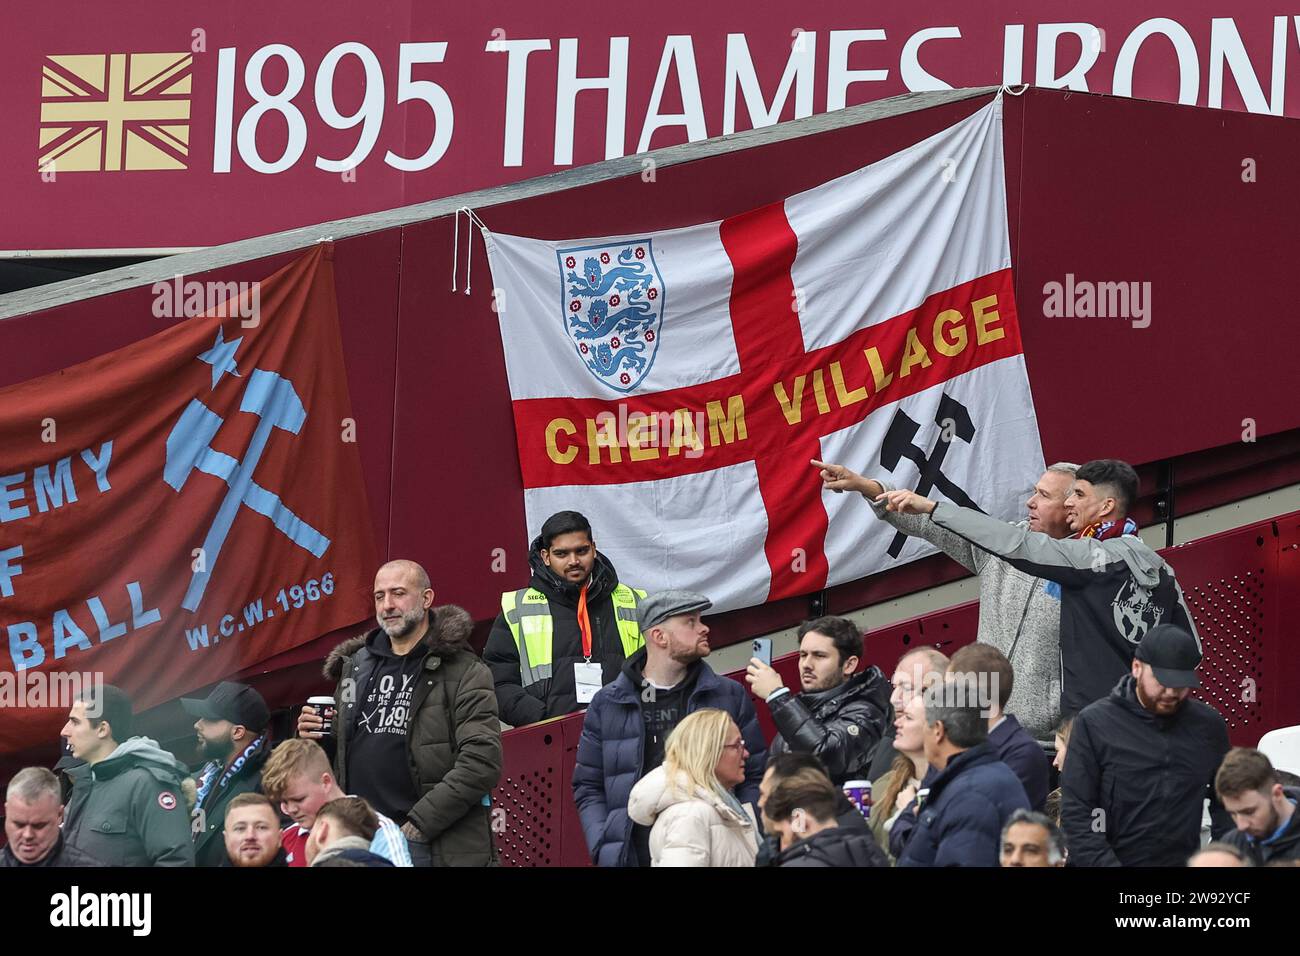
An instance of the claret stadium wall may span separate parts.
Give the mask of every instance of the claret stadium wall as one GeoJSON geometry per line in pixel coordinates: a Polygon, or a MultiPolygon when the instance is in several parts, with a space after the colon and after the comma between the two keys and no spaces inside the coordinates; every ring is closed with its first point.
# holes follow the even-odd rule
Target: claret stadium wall
{"type": "MultiPolygon", "coordinates": [[[[467,228],[461,219],[458,291],[452,291],[456,208],[469,207],[494,231],[552,239],[663,229],[724,218],[791,195],[889,155],[972,114],[996,92],[988,88],[910,94],[767,128],[606,162],[490,190],[198,251],[0,297],[0,387],[53,372],[152,335],[170,321],[154,317],[152,285],[179,275],[205,282],[261,280],[320,240],[331,240],[348,385],[378,554],[415,559],[429,568],[439,603],[460,603],[475,617],[480,644],[506,590],[526,583],[528,539],[509,394],[486,254],[476,234],[466,263],[467,228]],[[505,573],[491,571],[497,548],[505,550],[505,573]]],[[[1143,495],[1135,517],[1164,544],[1174,544],[1174,521],[1300,484],[1300,403],[1294,398],[1293,304],[1287,291],[1294,260],[1300,120],[1034,88],[1005,98],[1004,139],[1012,260],[1026,361],[1047,461],[1119,457],[1138,465],[1143,495]],[[1149,283],[1149,322],[1047,316],[1045,287],[1077,281],[1149,283]]],[[[1300,611],[1300,515],[1293,506],[1163,552],[1176,570],[1207,645],[1207,697],[1224,711],[1237,743],[1252,743],[1268,728],[1300,721],[1300,698],[1282,691],[1300,685],[1300,657],[1285,652],[1300,611]]],[[[503,851],[515,863],[575,863],[586,857],[566,793],[580,717],[508,732],[506,770],[496,798],[536,827],[503,851]]],[[[821,592],[716,616],[709,621],[716,649],[782,630],[815,613],[848,613],[965,577],[964,570],[940,555],[821,592]]],[[[262,689],[286,732],[290,707],[325,689],[319,663],[337,640],[360,630],[359,626],[327,635],[305,634],[295,649],[250,667],[240,676],[262,689]]],[[[975,606],[963,603],[872,631],[867,661],[888,667],[910,643],[958,645],[975,637],[975,606]]],[[[190,736],[178,706],[169,703],[146,715],[146,728],[166,741],[190,736]]],[[[31,750],[5,760],[0,779],[21,762],[51,763],[58,742],[33,740],[31,750]]]]}

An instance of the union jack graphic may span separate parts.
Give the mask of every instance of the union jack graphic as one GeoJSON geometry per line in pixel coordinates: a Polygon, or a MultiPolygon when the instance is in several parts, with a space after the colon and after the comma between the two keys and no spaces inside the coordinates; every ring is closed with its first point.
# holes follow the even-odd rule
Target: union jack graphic
{"type": "Polygon", "coordinates": [[[39,168],[59,172],[182,169],[187,168],[193,55],[187,53],[132,53],[53,55],[43,60],[39,168]]]}

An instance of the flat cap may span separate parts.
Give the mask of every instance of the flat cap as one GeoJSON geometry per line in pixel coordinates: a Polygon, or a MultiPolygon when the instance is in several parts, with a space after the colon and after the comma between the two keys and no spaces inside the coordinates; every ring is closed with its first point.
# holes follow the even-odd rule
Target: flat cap
{"type": "Polygon", "coordinates": [[[648,596],[640,602],[637,609],[638,625],[643,633],[674,616],[704,611],[712,606],[711,600],[702,594],[683,590],[665,590],[648,596]]]}

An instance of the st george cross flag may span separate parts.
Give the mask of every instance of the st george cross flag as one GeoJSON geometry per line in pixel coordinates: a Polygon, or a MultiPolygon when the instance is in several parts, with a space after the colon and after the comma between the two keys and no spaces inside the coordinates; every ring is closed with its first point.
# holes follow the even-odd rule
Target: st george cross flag
{"type": "Polygon", "coordinates": [[[843,463],[858,471],[1010,519],[1019,514],[1043,463],[1014,302],[1007,222],[999,97],[967,119],[885,159],[782,201],[719,221],[659,232],[553,242],[494,233],[486,235],[510,385],[529,530],[534,533],[554,511],[577,509],[590,519],[598,546],[613,559],[623,580],[642,588],[682,587],[707,593],[720,611],[810,592],[860,578],[935,551],[922,540],[901,538],[856,495],[824,494],[811,458],[843,463]]]}

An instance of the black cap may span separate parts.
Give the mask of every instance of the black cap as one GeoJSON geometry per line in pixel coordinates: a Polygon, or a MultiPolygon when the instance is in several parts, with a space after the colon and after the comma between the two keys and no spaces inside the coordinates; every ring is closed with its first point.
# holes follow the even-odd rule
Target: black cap
{"type": "Polygon", "coordinates": [[[224,720],[260,732],[266,729],[270,718],[269,708],[261,695],[250,686],[233,682],[222,682],[213,689],[206,699],[182,698],[181,703],[186,712],[195,717],[212,720],[224,720]]]}
{"type": "Polygon", "coordinates": [[[1195,638],[1186,630],[1171,624],[1160,624],[1150,629],[1140,642],[1135,654],[1136,659],[1149,665],[1160,684],[1169,688],[1199,688],[1201,683],[1195,671],[1202,659],[1202,653],[1195,638]]]}

